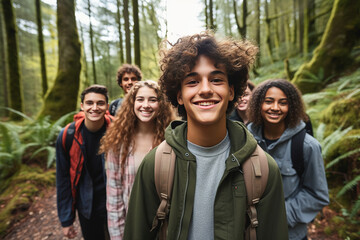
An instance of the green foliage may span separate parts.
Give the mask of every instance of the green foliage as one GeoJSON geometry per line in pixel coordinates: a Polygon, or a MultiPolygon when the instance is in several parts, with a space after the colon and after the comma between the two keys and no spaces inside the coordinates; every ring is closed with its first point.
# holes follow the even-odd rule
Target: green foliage
{"type": "Polygon", "coordinates": [[[0,170],[1,170],[0,177],[0,182],[15,173],[19,168],[25,156],[27,150],[31,149],[32,153],[29,159],[40,158],[40,165],[42,161],[43,156],[46,160],[46,166],[49,167],[54,163],[55,157],[55,149],[54,145],[56,137],[64,124],[69,121],[75,112],[69,113],[63,116],[55,122],[51,122],[49,116],[42,117],[37,120],[35,120],[13,109],[5,108],[8,110],[26,119],[25,126],[8,122],[0,123],[0,170]]]}

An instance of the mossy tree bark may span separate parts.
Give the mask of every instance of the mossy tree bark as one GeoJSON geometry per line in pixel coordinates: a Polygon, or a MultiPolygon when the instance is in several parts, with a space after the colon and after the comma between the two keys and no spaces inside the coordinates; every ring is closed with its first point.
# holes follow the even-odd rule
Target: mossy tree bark
{"type": "MultiPolygon", "coordinates": [[[[24,108],[23,101],[23,96],[22,81],[20,71],[20,66],[18,52],[19,54],[19,49],[17,37],[17,29],[14,10],[12,4],[12,0],[1,0],[3,10],[5,25],[6,32],[7,52],[8,73],[9,79],[8,83],[9,95],[9,106],[14,109],[18,111],[23,112],[24,108]]],[[[18,115],[11,112],[9,117],[13,120],[20,120],[23,118],[18,115]]]]}
{"type": "Polygon", "coordinates": [[[43,30],[42,23],[41,3],[41,0],[35,0],[36,12],[36,18],[38,30],[38,37],[39,51],[41,67],[42,87],[42,93],[43,97],[44,97],[48,89],[47,77],[46,66],[46,60],[44,46],[44,42],[42,30],[43,30]]]}
{"type": "Polygon", "coordinates": [[[81,56],[81,49],[76,24],[74,0],[57,0],[57,21],[59,45],[59,59],[58,72],[53,86],[46,96],[40,115],[49,115],[54,120],[69,112],[76,110],[78,95],[80,80],[81,62],[80,64],[81,56]]]}
{"type": "Polygon", "coordinates": [[[244,0],[242,4],[242,27],[239,21],[239,18],[237,12],[237,1],[233,0],[233,4],[234,16],[238,31],[239,35],[243,38],[246,38],[247,28],[247,22],[246,20],[248,15],[247,4],[247,0],[244,0]]]}
{"type": "Polygon", "coordinates": [[[141,63],[140,44],[140,34],[139,17],[138,0],[132,0],[133,15],[134,29],[133,27],[134,39],[134,58],[135,64],[141,68],[141,63]]]}
{"type": "Polygon", "coordinates": [[[303,64],[296,73],[292,82],[296,84],[304,94],[317,91],[323,88],[326,84],[329,77],[338,75],[348,68],[351,64],[353,60],[351,57],[350,52],[360,37],[360,1],[344,0],[335,0],[334,3],[332,12],[319,46],[315,49],[314,54],[310,62],[303,64]],[[309,80],[309,74],[317,76],[317,80],[309,80]]]}
{"type": "MultiPolygon", "coordinates": [[[[7,64],[6,60],[5,41],[5,35],[4,28],[3,13],[1,3],[0,6],[0,56],[1,62],[0,60],[1,68],[2,84],[3,96],[2,94],[3,100],[3,104],[5,107],[9,107],[8,100],[8,86],[7,64]]],[[[8,111],[1,111],[1,115],[8,116],[8,111]]]]}

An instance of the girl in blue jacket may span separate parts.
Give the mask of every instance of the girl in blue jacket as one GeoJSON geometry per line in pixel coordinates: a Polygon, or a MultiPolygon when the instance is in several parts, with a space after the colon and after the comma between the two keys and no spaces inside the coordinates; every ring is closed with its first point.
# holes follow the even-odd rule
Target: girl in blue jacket
{"type": "Polygon", "coordinates": [[[295,169],[291,157],[291,143],[294,136],[305,128],[306,114],[300,91],[289,81],[281,79],[268,80],[259,85],[253,92],[250,104],[249,118],[251,122],[247,127],[253,134],[259,145],[273,157],[278,165],[282,176],[289,233],[289,239],[294,240],[298,240],[307,239],[307,224],[312,221],[320,210],[329,203],[328,188],[325,174],[324,165],[321,153],[321,147],[318,141],[310,135],[306,133],[304,140],[303,147],[304,170],[300,176],[295,169]]]}

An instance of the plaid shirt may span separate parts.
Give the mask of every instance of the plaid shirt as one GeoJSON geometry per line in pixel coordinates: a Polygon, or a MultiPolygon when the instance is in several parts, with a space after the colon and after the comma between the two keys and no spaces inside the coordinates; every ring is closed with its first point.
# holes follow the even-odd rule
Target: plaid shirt
{"type": "Polygon", "coordinates": [[[107,177],[107,200],[108,222],[108,227],[110,236],[112,240],[122,239],[124,232],[125,222],[128,205],[129,200],[132,187],[136,176],[135,161],[134,157],[131,153],[128,156],[125,163],[123,182],[121,184],[120,163],[120,154],[115,156],[113,151],[108,152],[106,161],[107,163],[106,171],[107,177]]]}

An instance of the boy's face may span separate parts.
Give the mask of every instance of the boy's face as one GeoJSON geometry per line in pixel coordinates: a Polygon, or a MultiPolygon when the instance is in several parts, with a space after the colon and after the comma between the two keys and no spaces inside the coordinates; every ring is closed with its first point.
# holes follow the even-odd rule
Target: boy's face
{"type": "Polygon", "coordinates": [[[137,76],[133,73],[132,72],[130,73],[124,73],[123,77],[122,75],[122,80],[120,84],[126,95],[130,90],[131,88],[136,82],[138,82],[137,76]]]}
{"type": "Polygon", "coordinates": [[[215,62],[206,56],[200,55],[195,66],[190,72],[186,74],[185,78],[182,82],[181,89],[178,93],[177,99],[179,104],[184,106],[187,113],[187,120],[189,124],[212,125],[226,120],[226,112],[228,105],[228,103],[234,99],[234,88],[229,86],[227,74],[225,67],[221,66],[215,67],[215,62]]]}
{"type": "Polygon", "coordinates": [[[85,120],[93,122],[102,121],[106,112],[108,108],[108,104],[106,101],[106,97],[102,94],[92,92],[88,93],[84,96],[83,104],[82,102],[81,104],[81,109],[84,111],[85,115],[85,120]]]}

